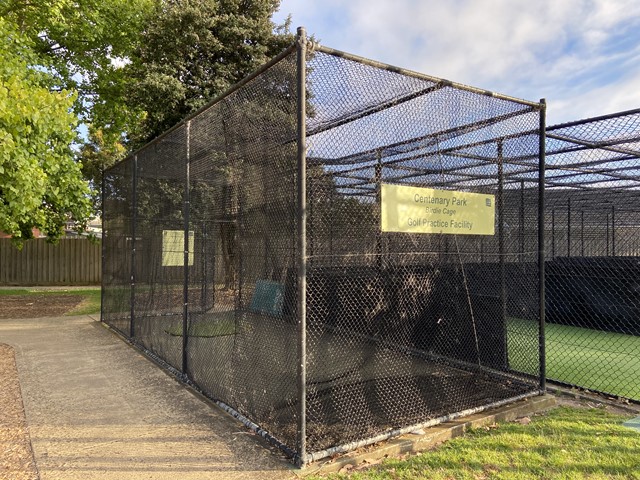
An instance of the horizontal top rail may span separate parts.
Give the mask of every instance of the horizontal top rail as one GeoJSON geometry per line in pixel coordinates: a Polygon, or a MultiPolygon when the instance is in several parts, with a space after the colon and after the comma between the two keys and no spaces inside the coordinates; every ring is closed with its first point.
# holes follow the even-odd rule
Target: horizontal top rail
{"type": "Polygon", "coordinates": [[[507,101],[513,102],[539,109],[545,108],[540,102],[534,102],[498,93],[488,90],[470,86],[403,68],[370,59],[314,43],[312,43],[312,51],[317,51],[349,60],[373,67],[428,81],[457,89],[462,90],[507,101]]]}
{"type": "Polygon", "coordinates": [[[594,117],[579,120],[558,124],[546,128],[547,132],[565,128],[577,126],[604,120],[612,119],[621,117],[629,115],[640,114],[640,108],[634,109],[610,114],[594,117]]]}

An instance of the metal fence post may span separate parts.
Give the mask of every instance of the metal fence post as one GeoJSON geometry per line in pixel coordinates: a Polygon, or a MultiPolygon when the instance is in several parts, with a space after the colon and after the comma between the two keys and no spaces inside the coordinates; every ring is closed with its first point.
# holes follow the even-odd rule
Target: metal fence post
{"type": "Polygon", "coordinates": [[[581,256],[585,257],[584,256],[584,210],[581,210],[581,256]]]}
{"type": "Polygon", "coordinates": [[[541,99],[540,121],[539,134],[539,186],[538,199],[539,203],[538,210],[538,234],[539,302],[539,360],[540,366],[539,377],[540,391],[546,392],[546,360],[545,337],[545,239],[545,227],[544,223],[545,201],[545,162],[546,140],[546,99],[541,99]]]}
{"type": "Polygon", "coordinates": [[[132,237],[131,252],[131,273],[130,277],[131,281],[130,302],[130,328],[129,334],[130,338],[134,338],[135,334],[135,328],[134,324],[135,318],[135,294],[136,272],[136,249],[137,217],[137,198],[138,180],[137,155],[134,155],[133,160],[132,196],[132,220],[131,233],[132,237]]]}
{"type": "Polygon", "coordinates": [[[606,220],[605,225],[606,223],[605,232],[605,241],[606,247],[605,252],[605,256],[609,256],[609,248],[610,250],[609,241],[609,214],[607,211],[606,216],[606,220]]]}
{"type": "Polygon", "coordinates": [[[191,120],[186,122],[186,147],[185,170],[185,183],[183,211],[184,231],[184,249],[183,264],[184,273],[183,296],[182,344],[182,373],[187,375],[187,366],[188,326],[189,282],[189,251],[190,191],[189,187],[190,181],[190,132],[191,120]]]}
{"type": "MultiPolygon", "coordinates": [[[[202,312],[206,312],[206,304],[208,293],[207,283],[208,278],[207,276],[208,272],[207,265],[207,255],[206,251],[207,241],[206,220],[205,222],[203,219],[201,229],[201,243],[200,254],[202,255],[201,264],[201,270],[200,275],[201,279],[200,286],[201,290],[200,295],[200,307],[202,312]]],[[[194,251],[195,249],[195,237],[194,239],[194,251]]]]}
{"type": "Polygon", "coordinates": [[[307,41],[305,27],[299,27],[297,31],[298,40],[297,45],[297,139],[297,229],[298,242],[297,249],[297,318],[299,338],[298,367],[298,393],[299,407],[297,431],[297,456],[296,463],[302,467],[306,462],[306,270],[307,266],[306,249],[306,53],[307,41]]]}
{"type": "MultiPolygon", "coordinates": [[[[374,181],[376,192],[376,201],[377,205],[381,205],[381,193],[382,171],[382,153],[379,149],[376,153],[377,162],[374,169],[374,181]]],[[[375,252],[377,256],[376,261],[378,272],[381,272],[383,268],[382,247],[382,235],[380,229],[376,229],[376,248],[375,252]]],[[[377,209],[378,215],[380,215],[380,210],[377,209]]],[[[379,225],[381,221],[378,217],[378,220],[379,225]]]]}
{"type": "Polygon", "coordinates": [[[525,193],[524,195],[525,187],[525,183],[523,179],[520,183],[520,193],[521,191],[520,200],[519,223],[520,248],[520,252],[519,262],[523,261],[525,249],[525,193]]]}
{"type": "Polygon", "coordinates": [[[554,259],[555,257],[555,209],[552,209],[551,214],[551,228],[552,242],[551,249],[552,247],[551,258],[554,259]]]}

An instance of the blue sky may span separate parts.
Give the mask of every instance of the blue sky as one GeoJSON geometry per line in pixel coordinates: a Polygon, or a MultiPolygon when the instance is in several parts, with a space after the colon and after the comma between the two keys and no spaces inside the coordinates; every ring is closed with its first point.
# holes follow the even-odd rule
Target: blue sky
{"type": "Polygon", "coordinates": [[[292,29],[302,25],[324,45],[435,76],[529,100],[548,99],[548,125],[640,107],[640,0],[283,0],[273,20],[280,24],[289,13],[292,17],[292,29]]]}

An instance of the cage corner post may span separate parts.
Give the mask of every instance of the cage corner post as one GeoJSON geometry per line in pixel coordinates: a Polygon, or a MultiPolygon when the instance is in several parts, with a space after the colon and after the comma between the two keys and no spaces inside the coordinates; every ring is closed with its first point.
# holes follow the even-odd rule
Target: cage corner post
{"type": "Polygon", "coordinates": [[[306,31],[304,27],[298,27],[297,32],[297,155],[297,267],[297,321],[299,341],[298,348],[298,400],[299,406],[297,430],[297,453],[295,462],[298,467],[302,467],[307,463],[306,444],[306,271],[307,267],[306,246],[306,109],[306,54],[307,42],[306,31]]]}
{"type": "Polygon", "coordinates": [[[546,101],[543,97],[540,101],[539,152],[539,186],[538,197],[539,201],[538,210],[538,254],[539,298],[539,382],[541,393],[546,392],[546,360],[545,337],[545,317],[546,313],[545,298],[545,226],[544,222],[545,202],[546,134],[546,101]]]}

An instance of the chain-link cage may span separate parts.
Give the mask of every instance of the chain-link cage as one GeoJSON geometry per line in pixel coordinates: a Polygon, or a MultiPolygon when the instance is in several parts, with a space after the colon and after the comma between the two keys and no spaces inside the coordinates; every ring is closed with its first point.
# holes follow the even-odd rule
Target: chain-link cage
{"type": "Polygon", "coordinates": [[[104,233],[102,239],[103,256],[102,265],[102,287],[101,320],[126,336],[130,335],[131,321],[133,302],[131,286],[132,282],[133,234],[132,236],[133,221],[132,210],[134,202],[133,194],[134,162],[130,159],[120,163],[104,172],[102,185],[103,195],[103,201],[102,224],[104,233]]]}
{"type": "Polygon", "coordinates": [[[564,383],[640,401],[640,109],[611,115],[554,126],[547,129],[547,161],[545,226],[546,230],[546,273],[548,378],[564,383]]]}
{"type": "Polygon", "coordinates": [[[540,392],[540,290],[539,237],[541,104],[521,101],[376,63],[302,41],[298,43],[230,91],[105,174],[103,320],[178,371],[211,398],[283,448],[301,464],[430,423],[540,392]],[[393,192],[404,189],[421,198],[426,224],[430,208],[440,208],[436,230],[404,231],[384,226],[382,211],[402,217],[393,192]],[[424,203],[437,196],[440,205],[424,203]]]}
{"type": "Polygon", "coordinates": [[[307,447],[310,453],[370,437],[516,396],[538,389],[537,378],[513,372],[539,373],[538,332],[539,309],[538,254],[539,108],[457,87],[435,79],[413,75],[319,47],[312,55],[308,65],[309,115],[308,123],[307,318],[308,331],[307,384],[307,447]],[[387,185],[413,188],[411,195],[420,195],[420,188],[434,189],[451,202],[424,207],[424,213],[440,208],[451,220],[441,233],[413,233],[386,231],[381,226],[381,204],[391,202],[383,197],[387,185]],[[471,225],[454,228],[455,219],[463,220],[466,207],[452,197],[463,192],[486,194],[495,202],[495,230],[491,235],[474,235],[471,225]]]}

